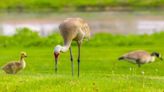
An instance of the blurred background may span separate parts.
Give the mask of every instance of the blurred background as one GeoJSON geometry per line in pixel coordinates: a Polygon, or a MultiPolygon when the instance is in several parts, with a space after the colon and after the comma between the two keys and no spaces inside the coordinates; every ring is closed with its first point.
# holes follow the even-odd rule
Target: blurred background
{"type": "Polygon", "coordinates": [[[87,0],[89,1],[81,0],[72,0],[74,1],[66,0],[13,0],[0,0],[0,35],[12,35],[16,33],[16,30],[19,30],[23,28],[27,28],[32,31],[38,32],[40,36],[47,36],[52,33],[58,31],[58,26],[60,22],[66,18],[71,17],[80,17],[85,19],[89,24],[91,28],[92,32],[92,34],[100,32],[103,32],[115,34],[150,34],[164,30],[164,0],[87,0]]]}
{"type": "Polygon", "coordinates": [[[0,67],[11,61],[18,59],[20,51],[26,51],[28,55],[27,62],[27,67],[17,75],[10,76],[6,74],[0,69],[0,92],[164,92],[164,62],[161,62],[158,58],[155,63],[146,64],[139,68],[135,65],[125,62],[118,62],[118,58],[125,53],[130,51],[142,49],[150,52],[158,52],[164,55],[164,4],[164,0],[0,0],[0,67]],[[81,70],[80,78],[77,78],[77,59],[78,55],[77,51],[77,43],[73,41],[71,44],[75,63],[75,77],[71,76],[70,58],[69,51],[61,55],[59,62],[59,70],[58,74],[54,73],[54,47],[58,44],[63,44],[63,40],[59,32],[58,25],[65,19],[70,17],[80,17],[87,21],[87,22],[91,28],[91,37],[89,41],[83,41],[83,45],[81,49],[81,59],[80,72],[81,70]]]}
{"type": "Polygon", "coordinates": [[[65,19],[71,17],[80,17],[87,21],[91,29],[91,33],[92,35],[90,43],[84,42],[87,46],[133,46],[137,45],[138,46],[150,44],[149,45],[159,45],[163,42],[164,18],[164,0],[87,0],[89,1],[81,0],[72,0],[74,1],[66,0],[7,0],[0,0],[0,47],[42,47],[40,46],[47,47],[53,47],[57,44],[62,44],[63,41],[59,33],[58,25],[65,19]]]}

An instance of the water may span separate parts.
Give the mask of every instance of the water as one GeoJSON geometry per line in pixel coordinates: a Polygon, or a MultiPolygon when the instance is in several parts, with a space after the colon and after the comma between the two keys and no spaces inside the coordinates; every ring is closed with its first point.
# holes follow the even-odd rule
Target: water
{"type": "Polygon", "coordinates": [[[106,32],[114,34],[146,34],[144,33],[150,34],[164,30],[164,12],[159,12],[161,11],[155,12],[147,11],[143,11],[141,12],[80,12],[60,13],[49,13],[47,14],[43,13],[39,14],[31,13],[25,13],[21,14],[17,13],[1,13],[0,16],[0,34],[7,35],[13,35],[16,31],[16,29],[26,27],[34,31],[37,31],[40,35],[45,36],[58,31],[58,26],[63,19],[70,17],[80,17],[85,19],[89,24],[90,25],[92,34],[95,33],[102,32],[106,32]]]}
{"type": "Polygon", "coordinates": [[[28,28],[32,30],[33,31],[38,32],[40,35],[45,36],[50,34],[58,29],[58,27],[59,23],[37,23],[35,24],[31,22],[32,23],[13,23],[15,24],[11,23],[5,23],[1,24],[1,30],[3,31],[2,34],[5,35],[13,35],[16,31],[16,29],[28,28]]]}

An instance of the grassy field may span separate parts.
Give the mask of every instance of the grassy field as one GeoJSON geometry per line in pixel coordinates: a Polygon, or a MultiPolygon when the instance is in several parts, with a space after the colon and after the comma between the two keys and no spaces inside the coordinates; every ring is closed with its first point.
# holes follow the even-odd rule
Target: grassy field
{"type": "Polygon", "coordinates": [[[40,37],[38,34],[27,29],[23,29],[12,36],[0,36],[0,67],[9,61],[19,59],[19,55],[20,51],[26,51],[28,55],[27,62],[27,67],[22,71],[15,75],[9,75],[0,70],[0,92],[164,92],[164,63],[158,59],[154,63],[146,64],[138,68],[137,65],[126,62],[122,62],[117,60],[118,57],[125,53],[133,50],[142,49],[146,50],[150,52],[156,51],[164,55],[164,43],[163,45],[164,37],[163,38],[164,32],[156,33],[149,35],[115,35],[103,33],[92,35],[92,36],[89,42],[84,41],[81,51],[81,74],[79,79],[77,76],[77,47],[75,43],[72,43],[73,47],[73,51],[75,68],[75,75],[73,78],[71,75],[71,64],[69,56],[69,52],[64,53],[63,52],[59,58],[59,69],[58,74],[55,74],[54,67],[54,61],[53,52],[54,46],[58,44],[62,44],[62,39],[59,34],[53,34],[46,37],[40,37]]]}
{"type": "Polygon", "coordinates": [[[35,47],[27,48],[0,48],[0,65],[2,65],[9,61],[13,60],[17,60],[19,57],[19,52],[23,50],[28,53],[28,58],[26,59],[27,63],[27,67],[22,71],[15,75],[9,75],[5,74],[1,69],[0,74],[0,92],[163,92],[164,90],[164,63],[157,59],[155,63],[146,64],[139,68],[136,65],[125,62],[118,61],[117,58],[124,53],[133,50],[140,49],[144,49],[150,52],[155,50],[160,52],[164,55],[164,51],[163,47],[143,46],[116,47],[89,47],[83,46],[81,52],[82,50],[81,59],[81,74],[79,79],[77,76],[77,49],[74,45],[73,50],[75,69],[75,75],[73,78],[71,75],[71,68],[69,56],[69,52],[61,54],[59,61],[59,69],[58,74],[55,74],[54,69],[53,47],[49,47],[39,48],[35,47]]]}

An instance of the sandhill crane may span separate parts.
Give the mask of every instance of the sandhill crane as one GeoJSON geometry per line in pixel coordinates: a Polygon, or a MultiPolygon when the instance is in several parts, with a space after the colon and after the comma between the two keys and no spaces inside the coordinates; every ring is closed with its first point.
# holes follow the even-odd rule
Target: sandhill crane
{"type": "Polygon", "coordinates": [[[64,20],[59,26],[60,31],[61,35],[62,36],[64,40],[64,44],[63,46],[59,45],[58,45],[54,48],[55,64],[55,70],[57,73],[57,69],[58,57],[61,52],[66,52],[69,48],[70,52],[71,67],[72,69],[72,77],[74,74],[73,57],[72,52],[71,43],[74,39],[77,43],[78,47],[78,61],[77,59],[78,63],[78,77],[80,73],[80,50],[81,44],[84,38],[89,39],[90,37],[90,29],[88,25],[83,19],[79,18],[68,18],[64,20]]]}
{"type": "Polygon", "coordinates": [[[140,65],[142,64],[154,62],[156,57],[161,58],[159,59],[163,60],[161,56],[162,55],[157,52],[153,52],[150,54],[147,52],[143,50],[137,50],[135,51],[134,51],[127,53],[117,59],[122,60],[126,60],[132,63],[134,63],[138,64],[138,67],[142,66],[140,65]]]}
{"type": "Polygon", "coordinates": [[[20,60],[17,62],[10,62],[3,66],[2,69],[8,74],[15,74],[21,70],[25,68],[26,64],[24,58],[28,56],[27,55],[25,52],[21,52],[20,56],[20,60]]]}

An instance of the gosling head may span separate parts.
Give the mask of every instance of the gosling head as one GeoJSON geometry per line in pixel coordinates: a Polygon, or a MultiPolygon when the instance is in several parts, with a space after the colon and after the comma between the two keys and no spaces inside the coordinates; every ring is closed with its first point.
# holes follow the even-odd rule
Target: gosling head
{"type": "Polygon", "coordinates": [[[21,57],[22,58],[28,57],[27,56],[26,52],[22,52],[20,53],[21,57]]]}
{"type": "Polygon", "coordinates": [[[161,60],[163,60],[163,59],[160,53],[156,52],[152,52],[151,55],[151,56],[155,56],[161,60]]]}

